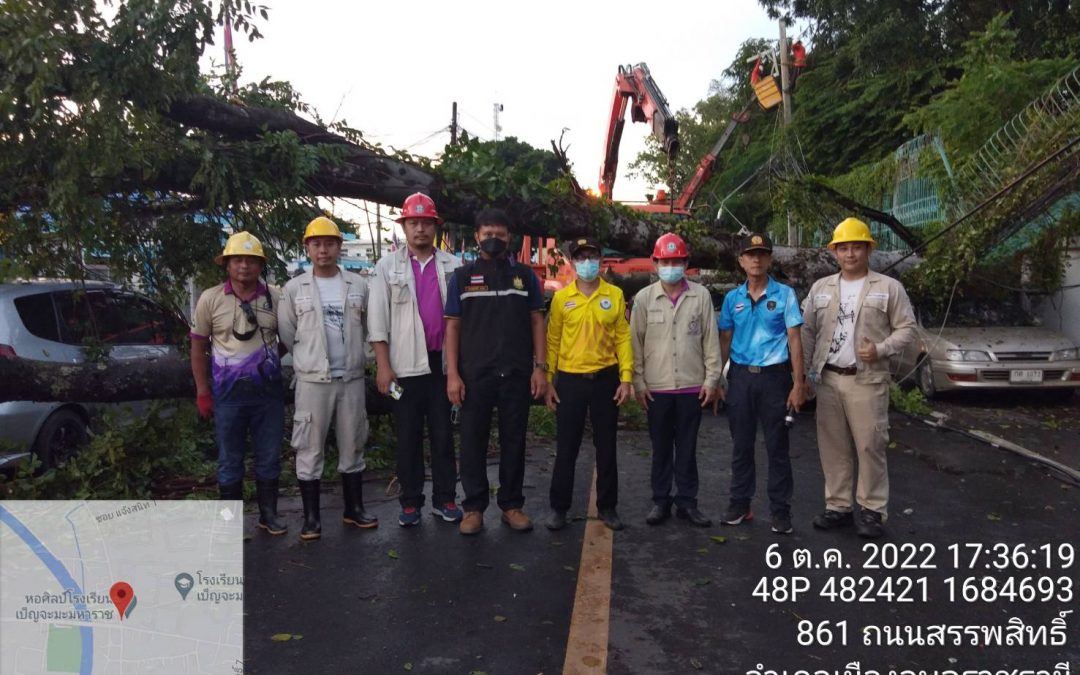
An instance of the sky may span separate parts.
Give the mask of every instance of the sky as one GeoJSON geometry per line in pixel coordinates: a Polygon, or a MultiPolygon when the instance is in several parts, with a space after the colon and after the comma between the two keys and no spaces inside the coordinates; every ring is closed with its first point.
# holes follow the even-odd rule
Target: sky
{"type": "MultiPolygon", "coordinates": [[[[267,78],[288,80],[325,120],[345,120],[372,142],[426,156],[437,155],[448,141],[452,102],[457,101],[460,126],[485,140],[494,138],[493,104],[502,103],[500,137],[514,136],[538,148],[547,148],[566,129],[563,142],[581,185],[596,188],[602,159],[603,145],[618,66],[645,62],[672,109],[689,108],[708,94],[708,86],[730,64],[741,42],[753,37],[778,37],[778,26],[755,0],[683,1],[658,2],[589,0],[510,3],[483,0],[390,2],[360,2],[341,0],[264,0],[270,20],[258,22],[264,38],[253,43],[236,34],[234,46],[244,82],[267,78]]],[[[656,187],[627,177],[627,166],[643,148],[649,125],[630,123],[628,114],[613,197],[619,200],[644,200],[644,194],[656,187]]],[[[340,201],[326,206],[345,217],[357,218],[357,210],[340,201]]],[[[221,40],[203,59],[222,60],[221,40]]]]}

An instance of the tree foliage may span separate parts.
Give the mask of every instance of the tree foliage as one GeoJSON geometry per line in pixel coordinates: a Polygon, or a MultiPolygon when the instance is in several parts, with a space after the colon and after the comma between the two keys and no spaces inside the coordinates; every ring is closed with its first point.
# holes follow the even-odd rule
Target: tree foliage
{"type": "MultiPolygon", "coordinates": [[[[962,167],[997,130],[1077,64],[1080,9],[1072,2],[1021,3],[929,0],[759,0],[772,16],[798,20],[809,48],[808,66],[795,80],[792,126],[782,130],[776,111],[760,114],[747,128],[752,131],[748,146],[729,150],[709,188],[724,196],[767,159],[772,163],[724,206],[741,224],[783,235],[788,215],[801,227],[804,246],[822,241],[837,221],[852,211],[832,198],[837,193],[873,209],[888,209],[898,177],[895,149],[916,134],[934,134],[942,139],[951,168],[962,167]]],[[[1029,179],[926,251],[929,264],[921,267],[916,281],[932,293],[947,292],[954,282],[987,260],[987,253],[1038,210],[1031,210],[1051,196],[1076,191],[1076,157],[1029,179]]],[[[748,40],[707,99],[680,115],[680,130],[687,130],[679,176],[685,176],[707,144],[700,140],[724,123],[734,101],[749,90],[748,55],[776,44],[768,41],[748,40]]],[[[934,177],[942,200],[949,203],[974,190],[968,179],[954,178],[936,153],[922,153],[919,174],[934,177]]],[[[1035,161],[1054,152],[1063,138],[1058,135],[1026,138],[1024,153],[999,172],[1001,184],[1021,175],[1035,161]]],[[[1030,266],[1060,271],[1063,229],[1054,228],[1059,236],[1023,252],[1030,266]]],[[[633,164],[643,176],[657,177],[662,157],[653,146],[633,164]]],[[[928,238],[948,223],[936,223],[923,233],[928,238]]],[[[1078,132],[1075,111],[1071,111],[1072,137],[1078,132]]]]}

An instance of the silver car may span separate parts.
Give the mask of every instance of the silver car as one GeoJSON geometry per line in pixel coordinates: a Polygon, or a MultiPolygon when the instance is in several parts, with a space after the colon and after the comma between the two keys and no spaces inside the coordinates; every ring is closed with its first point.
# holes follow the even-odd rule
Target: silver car
{"type": "MultiPolygon", "coordinates": [[[[77,363],[84,360],[83,345],[89,342],[103,345],[111,359],[124,360],[152,358],[174,353],[187,328],[182,316],[148,299],[107,282],[29,281],[0,284],[0,358],[17,358],[64,363],[77,363]]],[[[55,466],[71,456],[86,440],[88,427],[104,406],[81,403],[11,401],[0,403],[0,468],[35,453],[48,466],[55,466]]]]}
{"type": "Polygon", "coordinates": [[[947,318],[924,310],[919,312],[918,337],[893,365],[897,379],[913,374],[917,385],[927,398],[933,398],[940,392],[963,389],[1017,389],[1053,391],[1064,399],[1080,386],[1080,355],[1076,346],[1061,334],[1035,325],[1036,321],[1012,302],[955,302],[947,318]]]}

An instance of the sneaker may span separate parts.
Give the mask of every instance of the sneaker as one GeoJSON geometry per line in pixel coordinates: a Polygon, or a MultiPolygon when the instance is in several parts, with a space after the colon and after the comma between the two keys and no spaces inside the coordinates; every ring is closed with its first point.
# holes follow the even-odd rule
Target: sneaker
{"type": "Polygon", "coordinates": [[[459,532],[463,535],[474,535],[479,533],[483,528],[483,514],[478,511],[470,511],[465,513],[463,518],[459,525],[459,532]]]}
{"type": "Polygon", "coordinates": [[[598,510],[598,515],[606,527],[614,531],[619,531],[624,529],[624,525],[614,508],[610,509],[598,510]]]}
{"type": "Polygon", "coordinates": [[[734,526],[740,524],[745,521],[750,522],[753,518],[753,514],[748,505],[733,505],[729,506],[721,520],[721,524],[734,526]]]}
{"type": "Polygon", "coordinates": [[[556,531],[565,528],[567,524],[566,512],[564,511],[553,510],[545,521],[545,525],[549,530],[556,531]]]}
{"type": "Polygon", "coordinates": [[[402,527],[408,527],[418,525],[421,519],[419,509],[415,507],[404,507],[399,517],[399,525],[402,527]]]}
{"type": "Polygon", "coordinates": [[[520,509],[508,509],[503,512],[501,517],[503,522],[514,530],[522,532],[530,531],[534,528],[531,519],[520,509]]]}
{"type": "Polygon", "coordinates": [[[882,522],[882,514],[866,509],[862,509],[856,526],[856,532],[859,537],[872,539],[881,537],[884,533],[882,522]]]}
{"type": "Polygon", "coordinates": [[[451,501],[444,504],[432,504],[432,516],[440,517],[447,522],[460,522],[464,515],[461,509],[457,506],[455,502],[451,501]]]}
{"type": "Polygon", "coordinates": [[[778,534],[790,534],[793,530],[792,522],[790,513],[782,513],[778,514],[773,514],[771,521],[771,531],[778,534]]]}
{"type": "Polygon", "coordinates": [[[711,527],[712,521],[707,517],[696,507],[689,507],[687,508],[677,507],[675,513],[677,518],[687,520],[693,525],[699,527],[711,527]]]}
{"type": "Polygon", "coordinates": [[[825,530],[830,530],[835,528],[852,526],[854,522],[853,512],[842,512],[830,510],[826,510],[814,518],[812,524],[816,529],[825,530]]]}

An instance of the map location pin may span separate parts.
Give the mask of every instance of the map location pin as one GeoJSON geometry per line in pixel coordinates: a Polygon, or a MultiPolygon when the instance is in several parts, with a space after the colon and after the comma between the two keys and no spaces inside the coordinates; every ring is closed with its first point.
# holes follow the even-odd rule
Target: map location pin
{"type": "Polygon", "coordinates": [[[193,586],[194,579],[189,573],[179,573],[175,579],[175,586],[184,601],[193,586]]]}
{"type": "Polygon", "coordinates": [[[132,604],[135,597],[131,586],[128,583],[120,581],[113,584],[110,590],[110,597],[120,613],[121,622],[126,615],[128,606],[132,604]]]}

